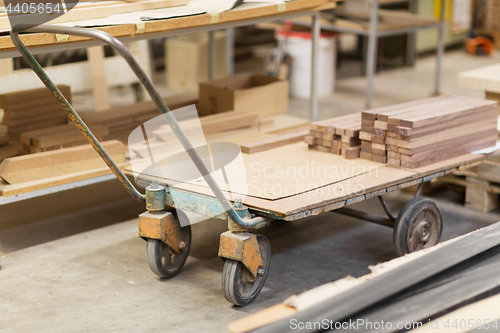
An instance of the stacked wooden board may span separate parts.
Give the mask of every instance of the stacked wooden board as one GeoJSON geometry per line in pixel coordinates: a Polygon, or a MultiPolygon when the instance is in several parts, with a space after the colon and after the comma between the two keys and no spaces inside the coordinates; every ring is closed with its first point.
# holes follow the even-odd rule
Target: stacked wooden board
{"type": "MultiPolygon", "coordinates": [[[[3,124],[8,127],[9,136],[11,141],[18,141],[22,132],[55,126],[68,123],[68,117],[57,100],[53,96],[50,91],[45,88],[35,89],[5,94],[0,95],[0,106],[4,111],[3,124]]],[[[58,87],[63,95],[71,102],[71,94],[70,87],[62,85],[58,87]]]]}
{"type": "MultiPolygon", "coordinates": [[[[20,138],[23,146],[20,154],[35,153],[76,146],[88,143],[88,141],[74,124],[71,123],[63,125],[41,129],[22,133],[20,138]]],[[[90,129],[97,138],[98,140],[102,141],[109,132],[108,127],[104,125],[92,125],[90,129]]]]}
{"type": "Polygon", "coordinates": [[[497,110],[498,106],[496,102],[463,96],[441,96],[362,112],[362,129],[360,133],[362,158],[384,163],[385,162],[394,167],[417,168],[495,145],[497,136],[497,110]]]}
{"type": "MultiPolygon", "coordinates": [[[[83,120],[89,124],[104,125],[108,127],[110,134],[114,134],[124,131],[131,131],[145,122],[161,114],[155,103],[152,101],[146,101],[130,105],[112,108],[106,111],[88,113],[82,115],[83,120]]],[[[195,104],[197,100],[197,94],[193,92],[189,92],[164,98],[165,102],[170,109],[174,110],[188,105],[195,104]]]]}
{"type": "Polygon", "coordinates": [[[360,140],[359,135],[361,128],[361,114],[358,113],[332,118],[313,123],[311,125],[309,135],[305,136],[304,140],[308,144],[310,149],[315,149],[321,151],[328,152],[344,156],[348,159],[358,158],[360,155],[360,140]]]}
{"type": "MultiPolygon", "coordinates": [[[[105,163],[90,144],[76,147],[62,149],[29,155],[6,158],[0,165],[0,177],[9,184],[17,184],[78,173],[81,172],[87,172],[96,169],[107,168],[105,163]]],[[[102,142],[103,146],[115,162],[120,165],[125,163],[125,153],[128,151],[126,145],[119,141],[115,140],[102,142]]]]}

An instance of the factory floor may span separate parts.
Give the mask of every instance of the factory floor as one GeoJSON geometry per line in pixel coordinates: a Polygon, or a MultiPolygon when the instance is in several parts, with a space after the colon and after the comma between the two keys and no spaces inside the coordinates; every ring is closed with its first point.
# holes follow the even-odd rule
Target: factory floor
{"type": "MultiPolygon", "coordinates": [[[[0,207],[0,232],[2,269],[0,273],[0,332],[224,332],[230,322],[283,301],[290,296],[349,275],[358,277],[369,272],[368,266],[395,258],[391,229],[334,213],[327,213],[295,222],[272,225],[258,231],[270,240],[273,254],[267,282],[256,301],[244,308],[233,307],[223,297],[220,285],[223,262],[217,256],[219,234],[226,230],[225,222],[212,220],[193,225],[193,242],[190,255],[184,268],[178,276],[168,281],[159,280],[149,269],[146,257],[146,243],[137,236],[137,215],[145,209],[144,204],[133,201],[115,180],[100,184],[0,207]]],[[[416,67],[381,72],[375,79],[374,107],[397,103],[430,96],[433,85],[434,56],[418,60],[416,67]]],[[[443,186],[428,196],[437,201],[444,217],[443,241],[485,226],[500,220],[500,209],[484,214],[463,207],[464,194],[443,186]]],[[[335,95],[320,100],[320,119],[363,110],[365,79],[357,77],[337,81],[335,95]]],[[[443,92],[483,97],[481,92],[459,88],[457,82],[457,72],[500,62],[500,53],[491,58],[471,58],[459,50],[446,53],[443,71],[443,92]]],[[[390,207],[396,212],[413,196],[409,193],[396,191],[385,196],[390,207]]],[[[372,213],[384,214],[378,200],[371,199],[352,207],[372,213]]],[[[307,101],[292,100],[290,114],[307,116],[307,101]]]]}

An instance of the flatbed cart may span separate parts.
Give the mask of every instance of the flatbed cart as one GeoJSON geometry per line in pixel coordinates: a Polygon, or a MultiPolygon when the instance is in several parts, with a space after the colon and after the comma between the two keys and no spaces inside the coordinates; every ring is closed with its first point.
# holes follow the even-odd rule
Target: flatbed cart
{"type": "Polygon", "coordinates": [[[270,265],[271,251],[269,242],[264,236],[251,233],[249,229],[262,228],[275,220],[292,221],[326,212],[337,212],[394,228],[394,244],[399,255],[430,247],[440,242],[442,228],[442,219],[439,209],[433,200],[418,196],[423,183],[444,175],[458,167],[477,164],[484,159],[484,155],[468,154],[415,170],[391,168],[386,165],[361,159],[347,160],[342,156],[309,150],[303,142],[276,148],[271,151],[248,155],[246,159],[261,159],[268,162],[270,166],[296,164],[305,159],[325,160],[328,165],[347,163],[364,170],[345,177],[339,176],[322,186],[312,187],[308,190],[277,198],[260,197],[250,193],[242,199],[221,190],[180,127],[177,121],[150,81],[126,48],[120,41],[106,33],[98,30],[47,25],[35,26],[20,25],[13,28],[11,35],[12,41],[24,58],[65,110],[69,117],[81,131],[125,188],[135,199],[145,202],[147,211],[139,216],[139,235],[147,241],[147,252],[148,262],[153,272],[164,278],[171,278],[181,270],[189,253],[191,242],[191,226],[180,221],[187,218],[182,211],[188,211],[228,221],[228,231],[221,234],[218,254],[224,261],[222,280],[223,294],[228,301],[241,307],[253,301],[259,294],[265,282],[270,265]],[[20,32],[47,33],[74,35],[100,40],[110,45],[125,59],[156,104],[192,161],[203,177],[205,186],[187,182],[173,187],[162,175],[142,174],[137,182],[146,187],[145,194],[140,193],[125,174],[133,174],[132,169],[124,172],[110,157],[74,109],[49,78],[18,36],[20,32]],[[396,216],[391,213],[382,197],[384,193],[413,185],[419,185],[414,198],[408,202],[396,216]],[[378,196],[387,217],[382,217],[350,209],[345,206],[378,196]],[[339,186],[348,190],[339,192],[339,186]]]}

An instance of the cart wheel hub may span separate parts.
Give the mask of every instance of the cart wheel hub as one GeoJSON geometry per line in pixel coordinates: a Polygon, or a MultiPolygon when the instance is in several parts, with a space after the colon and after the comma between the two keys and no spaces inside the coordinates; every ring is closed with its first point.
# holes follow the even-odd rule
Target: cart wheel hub
{"type": "Polygon", "coordinates": [[[425,222],[420,222],[417,226],[416,230],[416,234],[422,244],[428,241],[430,237],[431,233],[431,226],[429,222],[423,221],[425,222]]]}

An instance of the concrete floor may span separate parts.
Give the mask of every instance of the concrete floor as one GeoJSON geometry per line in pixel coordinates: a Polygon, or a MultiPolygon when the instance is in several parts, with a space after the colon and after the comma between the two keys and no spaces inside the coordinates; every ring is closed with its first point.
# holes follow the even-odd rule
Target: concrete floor
{"type": "MultiPolygon", "coordinates": [[[[258,231],[270,239],[273,255],[268,280],[261,294],[254,303],[244,308],[235,308],[225,301],[220,288],[222,262],[217,256],[219,234],[226,230],[225,222],[210,220],[194,225],[191,253],[183,270],[176,278],[165,282],[159,279],[148,269],[144,241],[137,236],[137,216],[145,206],[130,199],[117,182],[112,181],[66,192],[0,207],[0,231],[2,262],[0,274],[0,332],[128,332],[224,332],[231,321],[281,302],[290,296],[349,275],[358,277],[369,272],[368,266],[395,258],[391,229],[332,213],[328,213],[295,222],[271,226],[258,231]]],[[[376,79],[374,106],[386,105],[429,96],[432,90],[433,57],[418,60],[417,67],[383,72],[376,79]]],[[[445,188],[429,195],[438,201],[444,217],[443,241],[495,222],[500,219],[500,209],[483,215],[463,207],[463,194],[445,188]]],[[[365,79],[351,78],[337,82],[337,94],[321,100],[321,118],[363,110],[365,79]]],[[[482,92],[462,89],[457,86],[456,78],[459,71],[499,62],[500,55],[490,58],[472,58],[459,51],[446,53],[442,91],[482,97],[482,92]]],[[[388,205],[396,212],[412,196],[404,191],[387,194],[388,205]]],[[[375,213],[384,214],[377,200],[369,200],[352,207],[375,213]]],[[[293,100],[291,114],[307,116],[307,101],[293,100]]]]}

